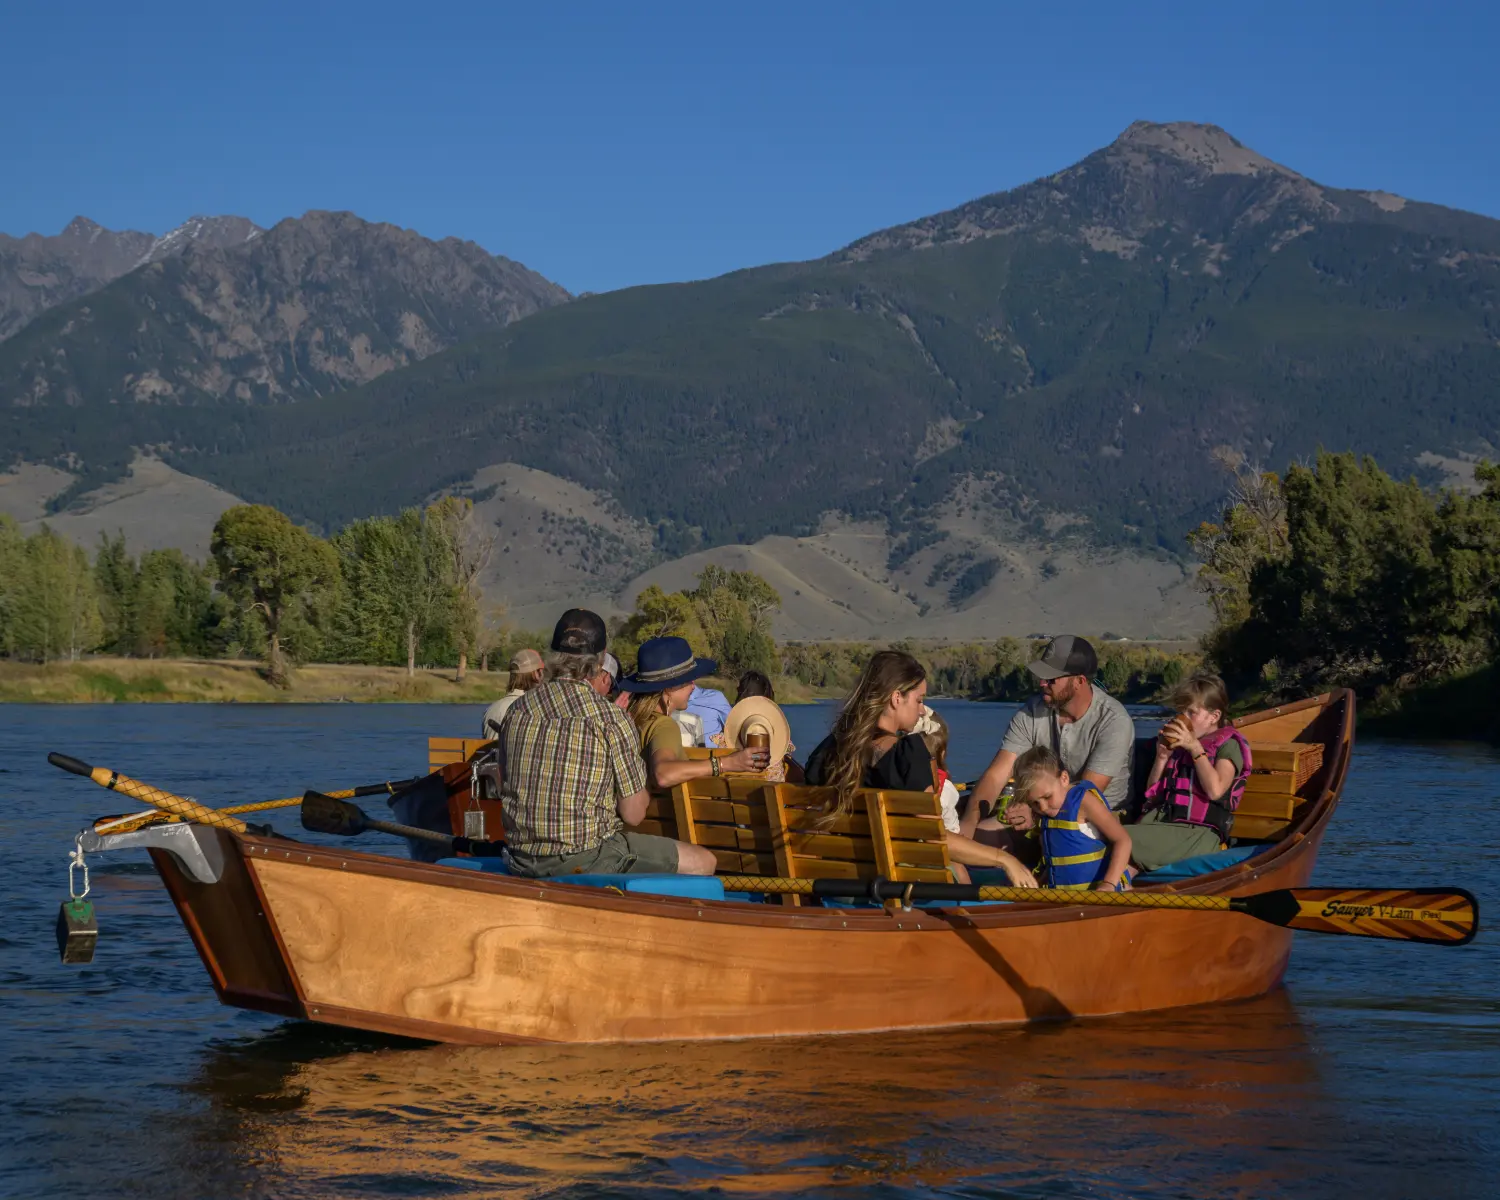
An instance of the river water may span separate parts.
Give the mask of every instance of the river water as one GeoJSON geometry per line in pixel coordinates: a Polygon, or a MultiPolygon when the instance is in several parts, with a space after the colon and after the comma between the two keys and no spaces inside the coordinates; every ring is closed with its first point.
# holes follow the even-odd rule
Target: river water
{"type": "MultiPolygon", "coordinates": [[[[57,749],[219,805],[408,776],[424,768],[426,737],[477,728],[479,709],[417,706],[0,706],[0,1197],[660,1196],[707,1192],[749,1195],[1203,1197],[1479,1197],[1500,1194],[1500,940],[1490,931],[1460,950],[1299,934],[1285,988],[1254,1002],[1154,1015],[1011,1029],[714,1044],[560,1048],[452,1048],[359,1034],[223,1008],[143,853],[95,858],[92,878],[102,937],[92,966],[60,966],[52,933],[73,833],[96,814],[123,811],[118,798],[45,765],[45,752],[57,749]]],[[[1317,883],[1463,885],[1493,906],[1500,898],[1500,754],[1485,747],[1363,741],[1319,860],[1317,883]]],[[[974,777],[998,741],[1011,707],[938,701],[954,732],[950,763],[957,778],[974,777]]],[[[830,706],[789,709],[804,754],[828,726],[830,706]]]]}

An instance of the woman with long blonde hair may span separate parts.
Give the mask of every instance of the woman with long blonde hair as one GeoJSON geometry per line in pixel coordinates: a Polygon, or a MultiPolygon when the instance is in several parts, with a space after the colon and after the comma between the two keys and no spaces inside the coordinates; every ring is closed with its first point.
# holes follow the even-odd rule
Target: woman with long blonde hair
{"type": "MultiPolygon", "coordinates": [[[[811,752],[805,769],[808,784],[836,788],[836,798],[824,817],[829,823],[853,811],[855,792],[862,787],[914,791],[935,791],[936,781],[933,759],[923,736],[915,732],[925,713],[926,675],[921,663],[905,652],[886,650],[876,653],[866,666],[828,736],[811,752]]],[[[1014,887],[1035,886],[1035,880],[1019,860],[1007,852],[950,832],[947,839],[957,875],[964,876],[964,865],[1002,869],[1014,887]]]]}

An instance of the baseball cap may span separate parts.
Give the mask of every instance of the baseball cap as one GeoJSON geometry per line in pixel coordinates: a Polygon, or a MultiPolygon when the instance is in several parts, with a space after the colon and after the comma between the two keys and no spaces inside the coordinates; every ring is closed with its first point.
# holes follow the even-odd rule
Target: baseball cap
{"type": "Polygon", "coordinates": [[[621,666],[618,660],[613,654],[606,651],[601,657],[601,669],[609,675],[612,680],[617,680],[621,672],[621,666]]]}
{"type": "Polygon", "coordinates": [[[1077,675],[1091,678],[1097,673],[1097,658],[1094,648],[1083,638],[1072,635],[1058,635],[1048,642],[1039,659],[1028,664],[1028,670],[1039,679],[1049,679],[1077,675]]]}
{"type": "Polygon", "coordinates": [[[601,655],[606,649],[607,630],[603,619],[592,611],[575,608],[566,611],[558,621],[552,637],[551,651],[579,655],[601,655]]]}
{"type": "Polygon", "coordinates": [[[528,674],[544,667],[544,661],[540,653],[534,649],[528,648],[522,648],[511,658],[511,669],[513,673],[528,674]]]}

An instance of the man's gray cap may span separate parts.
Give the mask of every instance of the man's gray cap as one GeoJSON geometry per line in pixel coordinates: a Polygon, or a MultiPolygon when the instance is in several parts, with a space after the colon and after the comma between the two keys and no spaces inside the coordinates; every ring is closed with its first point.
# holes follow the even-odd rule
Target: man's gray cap
{"type": "Polygon", "coordinates": [[[1058,635],[1048,642],[1039,659],[1030,663],[1027,668],[1037,679],[1055,679],[1060,677],[1078,675],[1092,679],[1097,671],[1097,656],[1091,644],[1083,638],[1072,635],[1058,635]]]}

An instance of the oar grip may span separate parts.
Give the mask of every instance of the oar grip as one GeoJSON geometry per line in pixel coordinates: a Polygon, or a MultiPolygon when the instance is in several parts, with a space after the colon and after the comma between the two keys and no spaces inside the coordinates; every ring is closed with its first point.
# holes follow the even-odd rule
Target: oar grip
{"type": "Polygon", "coordinates": [[[48,762],[56,767],[79,776],[91,777],[93,768],[75,757],[51,751],[48,755],[48,762]]]}

